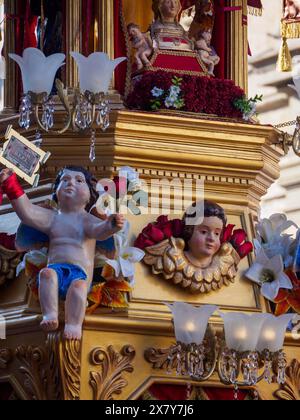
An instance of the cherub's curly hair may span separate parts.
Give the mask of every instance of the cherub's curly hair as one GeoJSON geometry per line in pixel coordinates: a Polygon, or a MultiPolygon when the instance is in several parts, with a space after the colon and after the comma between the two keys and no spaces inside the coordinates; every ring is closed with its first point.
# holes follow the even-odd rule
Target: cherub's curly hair
{"type": "Polygon", "coordinates": [[[66,167],[60,170],[53,186],[53,197],[52,195],[53,200],[57,203],[58,202],[56,193],[58,188],[61,181],[62,176],[65,170],[82,173],[85,177],[85,179],[90,191],[90,200],[86,207],[86,211],[90,211],[91,209],[96,203],[99,197],[99,196],[96,190],[97,180],[91,173],[84,168],[79,166],[66,166],[66,167]]]}
{"type": "MultiPolygon", "coordinates": [[[[213,202],[208,200],[204,200],[204,217],[216,217],[220,219],[223,223],[223,232],[227,224],[227,218],[225,212],[223,208],[217,204],[213,202]]],[[[190,217],[194,216],[190,214],[188,216],[186,212],[183,219],[184,225],[183,238],[185,241],[186,245],[186,249],[190,249],[189,248],[188,244],[191,239],[193,235],[195,226],[186,224],[186,217],[190,217]]],[[[196,207],[197,203],[193,203],[193,207],[196,207]]]]}

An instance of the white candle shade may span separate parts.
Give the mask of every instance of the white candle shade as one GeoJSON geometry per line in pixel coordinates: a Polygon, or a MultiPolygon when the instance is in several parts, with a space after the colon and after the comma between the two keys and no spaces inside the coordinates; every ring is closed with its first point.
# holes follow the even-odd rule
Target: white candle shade
{"type": "Polygon", "coordinates": [[[262,327],[257,346],[257,351],[261,352],[265,350],[269,350],[271,352],[277,352],[283,349],[286,330],[288,325],[292,320],[296,314],[291,314],[283,315],[279,317],[270,314],[265,316],[265,319],[262,327]]]}
{"type": "Polygon", "coordinates": [[[43,54],[43,52],[36,48],[26,48],[23,53],[23,57],[15,54],[9,54],[10,58],[17,62],[21,69],[23,85],[23,91],[25,94],[30,91],[37,94],[44,93],[50,94],[54,83],[54,79],[59,68],[64,65],[65,55],[63,54],[54,54],[47,57],[43,54]]]}
{"type": "Polygon", "coordinates": [[[222,317],[224,321],[225,335],[226,345],[228,349],[237,351],[242,352],[251,351],[255,351],[262,326],[265,318],[264,314],[251,315],[236,313],[220,313],[221,318],[222,317]]]}
{"type": "Polygon", "coordinates": [[[217,306],[209,305],[204,305],[198,308],[188,304],[180,302],[177,302],[172,305],[167,305],[171,310],[173,314],[175,329],[176,340],[187,345],[193,343],[201,345],[204,339],[208,324],[209,319],[218,308],[217,306]]]}
{"type": "Polygon", "coordinates": [[[80,89],[83,93],[89,91],[95,94],[100,93],[107,93],[112,79],[113,73],[115,69],[119,64],[127,59],[126,57],[121,57],[114,60],[110,60],[107,54],[101,52],[97,52],[92,54],[88,57],[86,57],[81,54],[77,52],[70,52],[71,56],[75,59],[79,69],[80,89]]]}

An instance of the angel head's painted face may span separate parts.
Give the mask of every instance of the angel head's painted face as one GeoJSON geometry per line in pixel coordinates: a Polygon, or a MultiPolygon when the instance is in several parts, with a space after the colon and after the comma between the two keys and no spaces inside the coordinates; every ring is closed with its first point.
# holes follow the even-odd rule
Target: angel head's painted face
{"type": "Polygon", "coordinates": [[[54,196],[53,198],[58,204],[63,203],[72,203],[78,207],[82,207],[88,210],[94,205],[98,197],[95,187],[97,182],[95,178],[87,171],[83,168],[69,166],[59,172],[54,188],[54,196]]]}
{"type": "MultiPolygon", "coordinates": [[[[184,231],[184,237],[186,244],[186,250],[190,252],[195,259],[201,260],[202,258],[213,257],[220,250],[223,231],[226,226],[227,221],[224,209],[215,203],[205,200],[203,203],[203,217],[200,222],[194,225],[187,225],[186,221],[188,216],[185,214],[184,221],[186,225],[184,231]]],[[[189,209],[189,214],[192,215],[191,210],[194,206],[196,208],[198,203],[189,209]]]]}
{"type": "Polygon", "coordinates": [[[220,250],[221,244],[221,238],[223,230],[223,224],[222,220],[217,217],[213,216],[214,217],[206,217],[203,219],[203,223],[194,227],[193,234],[188,244],[190,251],[196,259],[200,259],[204,257],[212,257],[220,250]]]}

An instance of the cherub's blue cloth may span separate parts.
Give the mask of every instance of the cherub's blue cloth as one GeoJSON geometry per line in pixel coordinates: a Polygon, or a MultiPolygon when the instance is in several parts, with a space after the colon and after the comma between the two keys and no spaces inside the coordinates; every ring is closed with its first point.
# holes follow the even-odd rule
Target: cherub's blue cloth
{"type": "MultiPolygon", "coordinates": [[[[38,246],[42,247],[48,245],[49,241],[49,237],[41,232],[22,223],[21,223],[18,229],[17,233],[16,242],[19,248],[23,249],[30,250],[38,248],[38,246]]],[[[115,238],[111,237],[104,241],[97,241],[96,247],[102,249],[109,251],[115,250],[114,239],[115,238]]]]}
{"type": "Polygon", "coordinates": [[[58,279],[59,296],[62,300],[66,300],[67,293],[72,283],[76,281],[87,281],[87,275],[85,271],[80,267],[75,265],[69,264],[53,264],[48,266],[48,268],[53,270],[56,272],[58,279]]]}

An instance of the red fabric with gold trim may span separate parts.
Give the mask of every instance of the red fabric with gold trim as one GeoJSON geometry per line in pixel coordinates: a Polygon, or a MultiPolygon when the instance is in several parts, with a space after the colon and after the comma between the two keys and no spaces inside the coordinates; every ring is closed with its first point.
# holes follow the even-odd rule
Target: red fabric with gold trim
{"type": "Polygon", "coordinates": [[[203,75],[207,73],[207,70],[202,66],[197,54],[193,52],[184,52],[180,53],[176,52],[160,50],[154,57],[151,61],[152,62],[152,66],[155,70],[162,69],[171,70],[175,72],[178,71],[183,71],[187,73],[185,74],[190,74],[191,72],[203,75]]]}

